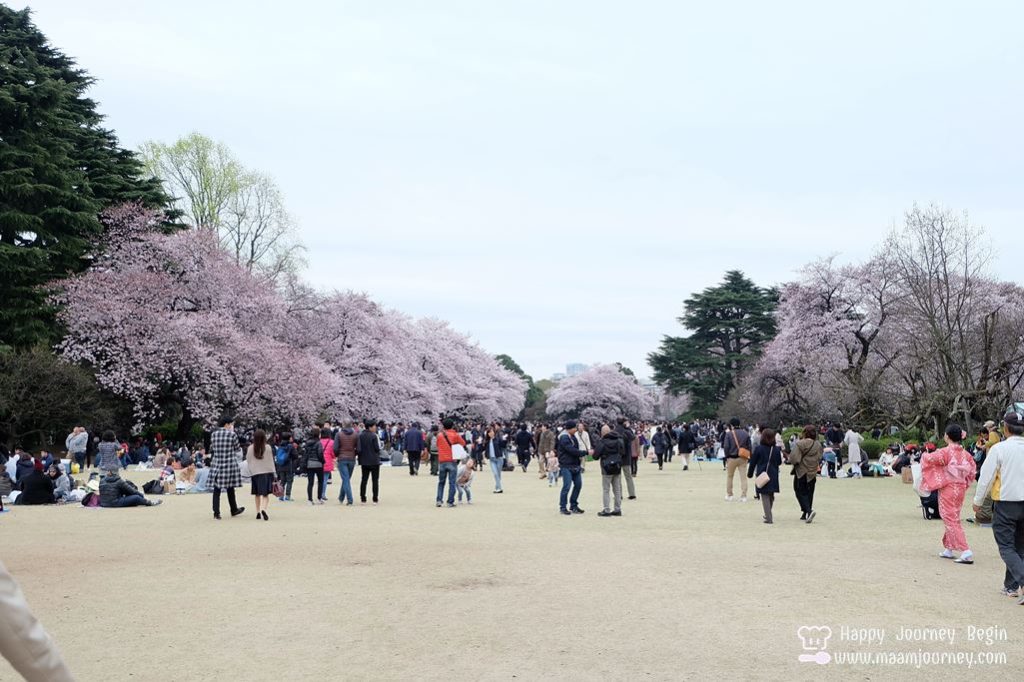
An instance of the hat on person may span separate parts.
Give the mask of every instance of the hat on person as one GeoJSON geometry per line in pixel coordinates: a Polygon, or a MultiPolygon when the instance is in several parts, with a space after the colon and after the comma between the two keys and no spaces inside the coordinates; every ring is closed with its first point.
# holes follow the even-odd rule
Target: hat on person
{"type": "Polygon", "coordinates": [[[577,426],[577,422],[574,420],[567,420],[564,425],[564,429],[567,430],[575,429],[577,426]]]}
{"type": "Polygon", "coordinates": [[[1003,418],[1003,423],[1010,426],[1019,427],[1024,427],[1024,415],[1015,411],[1010,411],[1005,414],[1003,418]]]}
{"type": "Polygon", "coordinates": [[[989,420],[985,422],[984,426],[985,428],[990,430],[996,427],[995,421],[989,420]]]}
{"type": "Polygon", "coordinates": [[[97,479],[93,479],[87,482],[87,488],[93,492],[99,492],[99,482],[97,479]]]}

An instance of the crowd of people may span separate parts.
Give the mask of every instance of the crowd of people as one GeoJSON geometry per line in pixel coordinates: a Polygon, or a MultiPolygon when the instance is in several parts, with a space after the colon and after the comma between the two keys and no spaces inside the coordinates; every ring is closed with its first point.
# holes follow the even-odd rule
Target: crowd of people
{"type": "MultiPolygon", "coordinates": [[[[5,497],[20,505],[80,503],[100,507],[154,506],[160,502],[143,493],[211,492],[213,518],[221,519],[221,494],[226,495],[231,517],[245,513],[234,492],[248,480],[258,520],[269,521],[269,498],[290,503],[296,478],[306,478],[306,503],[319,506],[328,502],[328,486],[338,480],[338,504],[353,506],[355,467],[360,466],[359,503],[379,505],[381,464],[407,467],[409,476],[419,476],[424,469],[436,478],[436,507],[473,504],[473,484],[480,467],[490,468],[494,494],[504,494],[503,475],[516,470],[533,471],[552,488],[560,481],[557,511],[566,517],[586,513],[579,503],[588,461],[599,470],[602,488],[600,517],[623,515],[623,500],[637,499],[638,462],[649,461],[662,470],[678,457],[684,473],[695,463],[720,461],[725,473],[725,501],[736,501],[734,481],[739,472],[739,502],[747,502],[751,479],[764,524],[775,524],[774,501],[780,493],[782,468],[788,465],[803,524],[815,520],[815,489],[818,478],[859,478],[901,476],[920,497],[924,519],[942,519],[945,528],[941,557],[963,565],[975,562],[959,517],[969,487],[977,481],[971,522],[991,527],[1006,567],[1003,592],[1024,601],[1024,417],[1011,410],[1000,423],[988,421],[973,439],[956,423],[946,428],[942,443],[906,443],[895,439],[871,462],[863,433],[837,423],[806,426],[783,438],[784,429],[713,420],[657,424],[621,418],[610,423],[567,422],[459,424],[451,417],[425,427],[419,422],[389,424],[373,420],[318,423],[303,432],[261,430],[236,432],[233,416],[225,414],[204,443],[169,443],[159,435],[120,441],[111,430],[95,436],[78,426],[67,436],[64,456],[0,448],[0,510],[5,497]],[[132,467],[157,470],[159,477],[141,491],[119,473],[132,467]],[[74,479],[94,466],[87,479],[74,479]]],[[[886,437],[878,426],[868,434],[874,442],[886,437]]]]}

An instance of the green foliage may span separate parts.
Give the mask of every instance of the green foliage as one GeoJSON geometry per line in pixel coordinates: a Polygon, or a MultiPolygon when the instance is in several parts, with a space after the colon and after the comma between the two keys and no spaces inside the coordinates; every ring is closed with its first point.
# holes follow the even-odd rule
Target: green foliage
{"type": "Polygon", "coordinates": [[[0,5],[0,223],[0,346],[27,347],[40,342],[52,342],[58,335],[44,286],[51,281],[86,268],[93,243],[102,232],[98,214],[107,205],[135,200],[155,208],[168,202],[157,181],[141,179],[142,166],[132,153],[120,148],[113,132],[103,128],[93,101],[84,96],[94,79],[51,45],[31,21],[29,10],[16,11],[0,5]]]}
{"type": "Polygon", "coordinates": [[[535,418],[538,414],[543,414],[543,406],[546,401],[545,390],[537,386],[530,375],[526,374],[519,364],[506,354],[499,354],[494,357],[504,368],[516,374],[527,381],[528,387],[523,411],[520,415],[535,418]]]}
{"type": "Polygon", "coordinates": [[[0,439],[10,446],[17,444],[29,449],[48,446],[54,443],[63,447],[63,438],[70,425],[84,425],[91,429],[108,428],[126,418],[128,413],[125,407],[99,389],[91,374],[54,356],[45,347],[19,351],[0,351],[0,439]]]}
{"type": "Polygon", "coordinates": [[[674,394],[688,393],[692,400],[690,413],[697,417],[713,417],[734,387],[739,373],[757,358],[765,344],[774,337],[776,330],[773,312],[779,299],[776,290],[758,288],[739,271],[728,271],[722,284],[693,295],[684,302],[684,315],[677,320],[692,333],[687,337],[664,336],[658,351],[649,354],[648,361],[654,372],[654,380],[674,394]]]}

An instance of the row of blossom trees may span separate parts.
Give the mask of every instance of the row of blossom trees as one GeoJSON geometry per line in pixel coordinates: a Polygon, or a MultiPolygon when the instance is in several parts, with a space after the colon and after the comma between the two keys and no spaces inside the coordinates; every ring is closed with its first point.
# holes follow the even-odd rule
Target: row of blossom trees
{"type": "Polygon", "coordinates": [[[762,420],[804,420],[810,418],[837,418],[863,425],[886,422],[937,429],[949,419],[972,425],[998,414],[1021,392],[1024,375],[1024,289],[1015,283],[999,281],[990,275],[991,251],[980,228],[971,225],[966,216],[934,206],[913,208],[871,259],[861,263],[838,266],[831,258],[803,267],[798,280],[782,286],[777,318],[779,332],[741,384],[742,402],[762,420]]]}
{"type": "Polygon", "coordinates": [[[443,413],[483,420],[510,418],[522,410],[526,383],[465,337],[437,319],[413,320],[354,292],[322,294],[294,280],[279,288],[242,266],[226,253],[210,229],[193,229],[167,234],[159,228],[159,214],[128,204],[105,212],[106,237],[87,272],[62,282],[56,298],[66,335],[59,349],[66,359],[93,368],[99,384],[130,402],[139,425],[178,415],[182,434],[197,423],[210,424],[222,410],[231,410],[242,420],[302,425],[319,418],[429,419],[443,413]]]}

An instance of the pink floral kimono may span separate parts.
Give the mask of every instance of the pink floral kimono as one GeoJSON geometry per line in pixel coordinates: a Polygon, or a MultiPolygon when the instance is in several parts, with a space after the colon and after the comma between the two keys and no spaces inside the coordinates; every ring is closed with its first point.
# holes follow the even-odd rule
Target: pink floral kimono
{"type": "Polygon", "coordinates": [[[921,459],[922,489],[939,490],[939,511],[945,526],[943,541],[944,548],[956,551],[967,551],[969,547],[961,524],[960,515],[966,490],[974,480],[976,467],[973,457],[959,444],[954,443],[934,452],[924,454],[921,459]]]}

